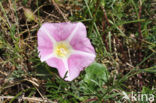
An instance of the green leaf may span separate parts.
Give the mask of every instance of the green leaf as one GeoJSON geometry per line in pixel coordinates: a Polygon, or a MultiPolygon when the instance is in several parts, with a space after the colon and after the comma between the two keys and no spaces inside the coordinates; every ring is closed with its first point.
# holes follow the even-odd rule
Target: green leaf
{"type": "Polygon", "coordinates": [[[94,63],[91,65],[87,68],[86,68],[85,72],[86,70],[86,76],[85,74],[84,82],[88,84],[88,86],[93,86],[90,88],[94,88],[96,86],[100,86],[100,87],[108,81],[109,76],[109,72],[108,72],[106,67],[102,64],[96,63],[94,63]]]}

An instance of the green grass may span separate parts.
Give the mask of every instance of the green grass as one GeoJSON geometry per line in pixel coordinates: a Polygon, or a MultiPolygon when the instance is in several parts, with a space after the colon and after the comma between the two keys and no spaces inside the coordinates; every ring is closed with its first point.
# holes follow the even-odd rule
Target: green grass
{"type": "MultiPolygon", "coordinates": [[[[100,102],[109,103],[122,103],[126,101],[126,103],[133,103],[131,100],[123,100],[124,92],[128,95],[133,91],[143,93],[152,94],[156,95],[156,88],[155,84],[156,72],[156,30],[154,14],[154,1],[142,0],[76,0],[78,1],[66,0],[62,1],[56,0],[57,4],[64,14],[63,15],[67,16],[68,20],[73,22],[80,21],[86,25],[89,37],[97,53],[96,62],[96,66],[89,67],[84,71],[80,75],[77,79],[71,82],[67,82],[59,77],[56,69],[49,67],[46,63],[42,63],[38,57],[37,48],[37,37],[36,35],[37,31],[43,22],[65,22],[64,18],[52,4],[50,1],[30,0],[7,0],[9,1],[2,0],[0,3],[0,94],[7,96],[13,96],[13,98],[3,100],[11,103],[18,102],[19,96],[30,97],[48,98],[49,100],[61,103],[88,103],[102,103],[100,102]],[[25,8],[29,9],[34,17],[31,19],[24,14],[25,8]],[[97,72],[90,70],[98,68],[97,72]],[[105,71],[100,71],[101,67],[105,71]],[[87,79],[88,75],[91,78],[87,79]]],[[[26,99],[24,102],[29,103],[26,99]]]]}

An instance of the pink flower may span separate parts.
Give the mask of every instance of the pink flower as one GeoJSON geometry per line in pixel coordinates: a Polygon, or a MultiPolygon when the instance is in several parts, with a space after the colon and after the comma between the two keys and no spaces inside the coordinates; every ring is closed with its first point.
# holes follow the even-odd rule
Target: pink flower
{"type": "Polygon", "coordinates": [[[39,30],[37,34],[38,38],[38,46],[39,56],[42,62],[45,61],[48,65],[57,69],[60,75],[63,79],[66,73],[66,77],[65,80],[70,81],[71,81],[76,78],[83,69],[88,66],[94,61],[96,56],[95,51],[89,40],[86,35],[86,28],[84,24],[80,22],[75,23],[71,23],[67,22],[68,23],[44,23],[39,30]]]}

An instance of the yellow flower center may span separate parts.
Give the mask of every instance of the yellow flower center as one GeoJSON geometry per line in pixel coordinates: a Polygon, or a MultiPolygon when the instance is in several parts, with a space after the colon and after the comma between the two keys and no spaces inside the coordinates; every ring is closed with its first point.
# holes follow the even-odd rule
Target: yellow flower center
{"type": "Polygon", "coordinates": [[[62,57],[60,58],[68,56],[70,53],[71,45],[70,47],[69,43],[65,42],[57,42],[55,46],[54,51],[57,57],[62,57]]]}

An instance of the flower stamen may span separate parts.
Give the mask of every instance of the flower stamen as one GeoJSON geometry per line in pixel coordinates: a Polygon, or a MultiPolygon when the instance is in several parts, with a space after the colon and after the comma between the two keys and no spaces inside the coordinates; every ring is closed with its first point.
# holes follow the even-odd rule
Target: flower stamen
{"type": "Polygon", "coordinates": [[[63,42],[57,42],[57,45],[56,43],[54,51],[56,55],[56,56],[62,58],[67,57],[70,53],[71,49],[71,45],[70,47],[69,43],[63,42]]]}

